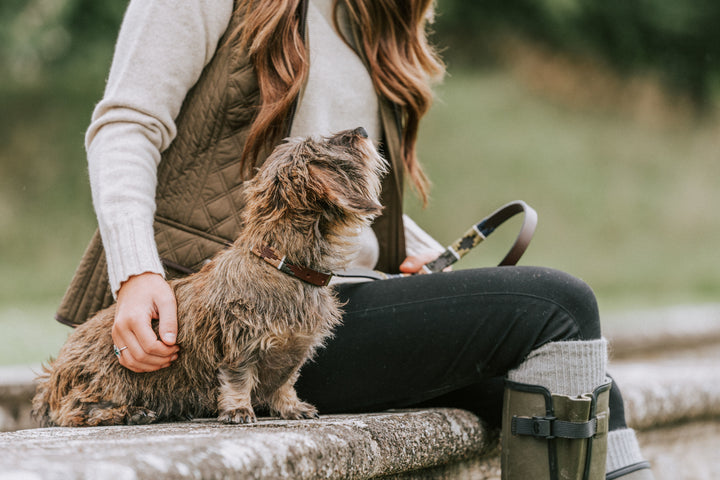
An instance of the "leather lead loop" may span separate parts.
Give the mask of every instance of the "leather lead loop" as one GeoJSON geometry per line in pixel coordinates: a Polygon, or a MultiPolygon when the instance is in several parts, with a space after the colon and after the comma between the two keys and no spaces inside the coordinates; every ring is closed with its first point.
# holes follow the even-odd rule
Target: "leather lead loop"
{"type": "Polygon", "coordinates": [[[423,269],[423,273],[439,272],[451,265],[461,258],[509,219],[520,213],[524,213],[524,220],[517,238],[508,252],[498,265],[501,266],[515,265],[527,249],[536,229],[538,217],[536,211],[521,199],[509,203],[501,207],[477,224],[472,226],[466,233],[451,245],[435,260],[426,264],[423,269]]]}

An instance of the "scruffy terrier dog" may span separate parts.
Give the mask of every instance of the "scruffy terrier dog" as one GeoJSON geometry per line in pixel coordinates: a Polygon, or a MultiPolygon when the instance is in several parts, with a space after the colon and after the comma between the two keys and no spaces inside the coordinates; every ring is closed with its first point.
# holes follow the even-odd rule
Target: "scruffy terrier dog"
{"type": "Polygon", "coordinates": [[[352,236],[380,213],[379,196],[381,178],[387,168],[362,127],[319,140],[292,138],[278,146],[252,181],[247,184],[243,231],[231,247],[220,253],[198,273],[170,282],[177,297],[180,355],[171,366],[151,373],[136,373],[122,367],[115,356],[111,334],[115,305],[103,310],[74,331],[55,359],[45,369],[33,401],[33,414],[43,425],[80,426],[139,424],[214,416],[227,424],[255,422],[254,407],[264,406],[285,420],[318,417],[315,407],[298,399],[294,386],[301,366],[330,335],[340,320],[340,306],[331,288],[310,283],[326,284],[323,274],[344,267],[353,254],[352,236]]]}

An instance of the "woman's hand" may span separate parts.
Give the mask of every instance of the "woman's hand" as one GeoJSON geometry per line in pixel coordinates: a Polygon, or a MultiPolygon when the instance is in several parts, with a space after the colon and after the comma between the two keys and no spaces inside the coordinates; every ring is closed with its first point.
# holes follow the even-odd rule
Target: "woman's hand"
{"type": "Polygon", "coordinates": [[[118,360],[122,365],[135,372],[150,372],[167,367],[176,359],[179,348],[175,343],[177,334],[177,305],[173,290],[160,274],[144,273],[130,278],[122,284],[118,292],[116,312],[112,332],[113,343],[122,350],[118,360]],[[161,339],[158,339],[151,325],[153,319],[159,319],[159,331],[161,339]]]}
{"type": "Polygon", "coordinates": [[[429,251],[418,255],[406,257],[406,258],[399,267],[399,270],[403,273],[413,274],[417,273],[421,270],[422,266],[435,259],[439,256],[439,253],[431,251],[429,251]]]}

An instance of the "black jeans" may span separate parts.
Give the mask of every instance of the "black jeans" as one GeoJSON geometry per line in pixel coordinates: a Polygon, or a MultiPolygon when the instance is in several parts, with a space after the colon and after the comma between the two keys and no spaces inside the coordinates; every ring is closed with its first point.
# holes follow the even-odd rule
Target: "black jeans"
{"type": "MultiPolygon", "coordinates": [[[[336,287],[341,300],[346,302],[342,324],[313,361],[304,366],[296,386],[300,397],[316,405],[321,413],[364,412],[395,408],[438,406],[463,408],[473,411],[495,426],[499,422],[503,394],[502,376],[522,362],[529,352],[551,341],[599,339],[601,334],[595,295],[583,281],[556,270],[532,267],[496,267],[408,277],[399,279],[340,285],[336,287]]],[[[611,429],[625,426],[621,395],[614,386],[611,395],[611,429]]]]}

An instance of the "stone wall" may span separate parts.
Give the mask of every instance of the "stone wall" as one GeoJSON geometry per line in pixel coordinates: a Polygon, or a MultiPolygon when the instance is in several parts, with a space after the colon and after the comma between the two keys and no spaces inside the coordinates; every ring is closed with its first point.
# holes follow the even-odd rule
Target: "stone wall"
{"type": "MultiPolygon", "coordinates": [[[[465,410],[439,409],[382,412],[373,414],[323,416],[318,420],[288,421],[261,418],[256,425],[228,426],[209,420],[156,425],[125,427],[22,429],[34,426],[29,417],[34,375],[29,367],[0,368],[0,424],[3,430],[19,430],[0,434],[0,480],[31,479],[73,479],[109,477],[115,479],[225,478],[314,479],[470,479],[487,480],[500,478],[497,432],[488,431],[478,418],[465,410]]],[[[611,341],[610,372],[621,387],[626,403],[626,415],[630,426],[637,429],[644,455],[652,462],[657,480],[709,480],[720,476],[720,399],[720,309],[700,309],[676,310],[647,316],[647,320],[632,322],[635,327],[605,332],[611,341]]]]}

